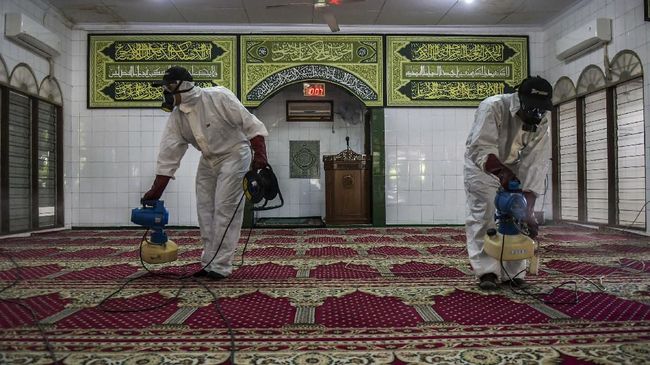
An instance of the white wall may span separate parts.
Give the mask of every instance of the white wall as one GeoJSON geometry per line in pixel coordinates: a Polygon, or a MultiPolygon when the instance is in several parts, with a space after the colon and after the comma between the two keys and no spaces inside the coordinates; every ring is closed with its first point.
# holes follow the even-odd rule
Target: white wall
{"type": "Polygon", "coordinates": [[[71,157],[74,149],[70,142],[72,130],[72,95],[73,85],[71,64],[77,61],[78,55],[72,45],[72,35],[69,22],[45,2],[38,0],[27,1],[23,0],[1,0],[0,5],[0,32],[0,53],[6,64],[9,75],[17,64],[26,63],[34,73],[39,86],[44,78],[52,72],[51,76],[55,77],[60,86],[63,97],[64,154],[64,198],[66,225],[69,226],[73,205],[73,194],[70,188],[74,181],[68,176],[72,166],[71,157]],[[47,59],[9,40],[4,36],[5,20],[5,13],[22,13],[41,24],[53,32],[58,34],[62,42],[61,54],[53,58],[52,71],[47,59]]]}
{"type": "MultiPolygon", "coordinates": [[[[568,76],[576,85],[580,74],[585,67],[591,64],[595,64],[604,70],[604,49],[601,48],[569,62],[558,61],[555,55],[555,40],[596,18],[604,17],[613,19],[612,41],[608,46],[608,52],[610,60],[621,50],[632,50],[638,55],[642,62],[646,75],[644,79],[644,96],[646,129],[645,133],[646,141],[646,200],[650,195],[650,140],[650,123],[647,122],[650,116],[650,77],[646,76],[650,69],[650,23],[644,20],[643,1],[631,0],[593,0],[582,2],[577,6],[549,25],[544,32],[544,49],[551,50],[542,55],[543,59],[544,73],[552,85],[562,76],[568,76]]],[[[648,216],[646,207],[646,217],[648,216]]]]}
{"type": "Polygon", "coordinates": [[[385,111],[386,195],[386,216],[387,224],[463,224],[465,217],[465,198],[463,178],[463,159],[465,148],[465,141],[473,120],[474,108],[392,108],[385,111]]]}
{"type": "MultiPolygon", "coordinates": [[[[130,224],[130,210],[138,206],[141,197],[150,187],[153,181],[159,143],[168,115],[160,109],[87,109],[87,31],[73,30],[72,35],[72,46],[75,56],[72,61],[72,116],[70,122],[72,126],[70,168],[67,172],[70,182],[66,188],[71,194],[71,214],[66,216],[66,222],[73,226],[121,226],[130,224]]],[[[189,148],[174,181],[170,182],[163,197],[170,212],[170,225],[199,225],[196,216],[194,182],[195,168],[200,156],[194,148],[189,148]]]]}

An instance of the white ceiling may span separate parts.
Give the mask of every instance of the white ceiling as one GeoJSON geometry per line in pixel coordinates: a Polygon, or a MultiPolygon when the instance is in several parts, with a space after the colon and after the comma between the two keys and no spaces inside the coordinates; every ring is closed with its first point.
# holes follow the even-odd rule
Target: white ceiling
{"type": "MultiPolygon", "coordinates": [[[[207,24],[265,25],[272,24],[324,24],[323,19],[311,3],[318,0],[94,0],[46,0],[54,7],[58,8],[71,22],[78,25],[89,24],[115,24],[148,23],[177,25],[202,23],[207,24]],[[267,8],[268,5],[289,4],[293,5],[281,7],[267,8]]],[[[376,0],[365,0],[346,3],[342,0],[344,4],[328,7],[335,15],[342,30],[348,25],[369,26],[396,26],[411,27],[436,26],[541,26],[547,23],[581,0],[376,0]]]]}

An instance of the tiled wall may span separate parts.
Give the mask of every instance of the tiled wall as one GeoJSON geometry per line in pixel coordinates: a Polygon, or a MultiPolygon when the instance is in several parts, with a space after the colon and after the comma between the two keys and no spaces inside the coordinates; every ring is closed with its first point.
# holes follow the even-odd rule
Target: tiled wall
{"type": "MultiPolygon", "coordinates": [[[[98,226],[127,225],[130,218],[130,209],[138,206],[142,194],[149,189],[153,181],[159,143],[168,115],[161,110],[147,109],[88,110],[83,107],[78,118],[79,127],[74,130],[72,140],[78,147],[73,155],[73,167],[70,175],[77,176],[78,185],[73,186],[73,213],[71,218],[73,226],[98,226]]],[[[163,197],[168,208],[174,214],[170,214],[170,225],[198,225],[195,209],[194,177],[200,154],[190,146],[175,177],[168,186],[163,197]]]]}
{"type": "Polygon", "coordinates": [[[464,144],[473,119],[475,108],[392,108],[385,111],[386,197],[386,224],[463,224],[465,217],[465,198],[463,180],[463,166],[464,144]]]}
{"type": "MultiPolygon", "coordinates": [[[[72,117],[66,121],[71,127],[69,142],[71,146],[71,154],[66,167],[66,191],[70,193],[71,211],[66,216],[66,223],[72,226],[130,226],[130,210],[139,206],[140,199],[153,182],[159,142],[169,114],[159,109],[87,109],[87,31],[73,30],[71,46],[73,54],[71,76],[74,87],[68,92],[72,99],[71,108],[72,117]]],[[[171,212],[169,224],[174,225],[198,225],[196,214],[194,178],[200,154],[190,146],[175,177],[169,184],[163,196],[166,205],[171,212]]]]}
{"type": "MultiPolygon", "coordinates": [[[[544,69],[544,73],[553,85],[561,76],[568,76],[576,84],[583,69],[590,64],[594,64],[604,71],[604,48],[600,48],[574,60],[567,62],[559,61],[555,55],[555,43],[557,39],[596,18],[603,17],[613,19],[612,40],[607,48],[610,60],[621,50],[632,50],[638,55],[642,62],[646,74],[644,81],[645,118],[648,122],[650,115],[650,78],[646,75],[650,67],[650,23],[644,20],[643,1],[631,0],[593,0],[580,3],[582,6],[576,8],[560,17],[546,28],[544,34],[544,49],[551,50],[542,54],[544,69]]],[[[646,177],[650,175],[650,123],[646,122],[646,129],[645,133],[646,141],[646,177]]],[[[646,198],[650,197],[650,179],[646,178],[646,198]]],[[[646,207],[646,217],[648,216],[646,207]]]]}

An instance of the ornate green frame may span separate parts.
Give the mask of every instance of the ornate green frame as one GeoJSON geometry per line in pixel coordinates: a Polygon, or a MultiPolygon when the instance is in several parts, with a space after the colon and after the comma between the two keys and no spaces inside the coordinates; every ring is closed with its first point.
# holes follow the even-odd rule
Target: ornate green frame
{"type": "Polygon", "coordinates": [[[529,73],[527,36],[468,36],[392,35],[386,37],[386,72],[387,106],[462,107],[474,107],[487,97],[512,91],[529,73]]]}
{"type": "Polygon", "coordinates": [[[360,99],[367,106],[383,106],[383,36],[362,35],[241,35],[240,41],[241,99],[245,106],[255,107],[287,85],[310,80],[316,80],[334,83],[344,88],[360,99]]]}
{"type": "Polygon", "coordinates": [[[164,34],[88,34],[88,89],[87,108],[146,108],[159,107],[163,91],[150,85],[152,81],[162,79],[165,70],[173,65],[179,65],[187,68],[198,85],[204,87],[220,85],[236,92],[237,86],[236,41],[238,36],[232,35],[164,34]]]}

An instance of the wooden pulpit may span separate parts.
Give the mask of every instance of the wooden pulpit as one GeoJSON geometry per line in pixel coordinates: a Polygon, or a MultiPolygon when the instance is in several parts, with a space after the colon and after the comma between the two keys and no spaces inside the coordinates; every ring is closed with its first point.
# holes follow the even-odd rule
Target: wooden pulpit
{"type": "Polygon", "coordinates": [[[325,223],[328,225],[371,224],[371,159],[364,154],[359,154],[353,151],[349,147],[336,155],[329,155],[323,156],[325,175],[326,211],[325,223]]]}

